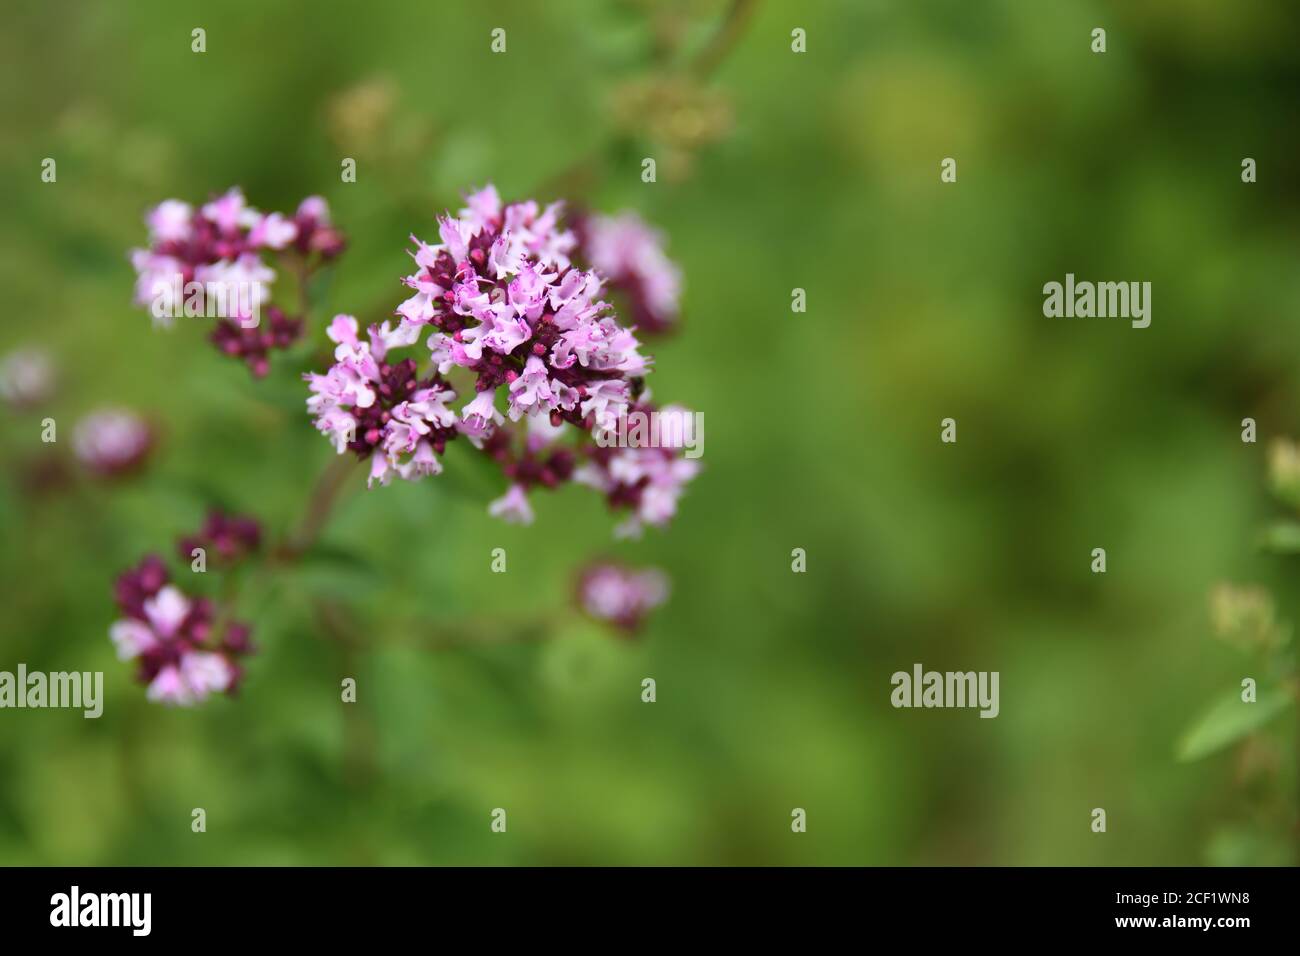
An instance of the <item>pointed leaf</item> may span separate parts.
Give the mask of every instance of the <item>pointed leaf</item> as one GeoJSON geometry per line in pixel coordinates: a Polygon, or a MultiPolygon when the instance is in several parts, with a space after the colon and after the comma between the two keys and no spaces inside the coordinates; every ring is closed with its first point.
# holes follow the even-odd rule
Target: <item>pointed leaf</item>
{"type": "Polygon", "coordinates": [[[1178,758],[1183,761],[1192,761],[1200,759],[1224,748],[1263,726],[1278,715],[1289,709],[1292,703],[1291,698],[1280,689],[1260,687],[1257,693],[1257,700],[1252,703],[1241,701],[1241,688],[1235,688],[1216,702],[1182,737],[1177,748],[1178,758]]]}

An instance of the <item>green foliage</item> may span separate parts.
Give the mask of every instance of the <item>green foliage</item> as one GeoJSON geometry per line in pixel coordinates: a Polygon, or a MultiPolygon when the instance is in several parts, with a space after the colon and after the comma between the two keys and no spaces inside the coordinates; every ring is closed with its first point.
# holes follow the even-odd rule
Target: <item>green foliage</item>
{"type": "Polygon", "coordinates": [[[1199,760],[1220,750],[1265,727],[1278,716],[1293,709],[1294,701],[1286,692],[1277,688],[1260,688],[1256,702],[1243,702],[1240,689],[1235,689],[1218,698],[1211,708],[1190,727],[1180,740],[1177,749],[1179,759],[1185,761],[1199,760]]]}
{"type": "Polygon", "coordinates": [[[1271,524],[1267,527],[1263,535],[1263,546],[1268,550],[1276,554],[1287,555],[1300,554],[1300,523],[1293,521],[1279,521],[1271,524]]]}

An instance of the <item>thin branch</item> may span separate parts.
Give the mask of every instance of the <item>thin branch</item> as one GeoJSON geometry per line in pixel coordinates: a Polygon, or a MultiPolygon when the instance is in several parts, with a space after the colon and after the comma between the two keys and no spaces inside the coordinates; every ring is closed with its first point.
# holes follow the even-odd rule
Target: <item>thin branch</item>
{"type": "Polygon", "coordinates": [[[749,21],[757,7],[757,0],[733,0],[724,19],[712,36],[691,63],[689,69],[699,79],[705,79],[713,73],[732,51],[746,30],[749,21]]]}
{"type": "MultiPolygon", "coordinates": [[[[758,4],[758,0],[733,0],[724,18],[700,52],[683,67],[698,80],[705,80],[726,60],[744,34],[758,4]]],[[[605,142],[588,154],[551,176],[534,189],[533,194],[542,197],[568,197],[582,194],[599,176],[601,159],[610,144],[605,142]]]]}
{"type": "MultiPolygon", "coordinates": [[[[344,705],[344,750],[342,764],[342,776],[347,785],[355,789],[364,789],[375,776],[376,732],[368,710],[360,702],[349,702],[344,705]]],[[[342,605],[331,601],[319,601],[316,606],[316,619],[322,631],[335,647],[338,655],[337,663],[340,674],[355,679],[358,671],[358,653],[363,644],[355,639],[356,629],[348,612],[342,605]]]]}
{"type": "Polygon", "coordinates": [[[310,549],[316,542],[341,494],[348,485],[348,480],[357,471],[357,460],[346,454],[334,459],[320,475],[308,504],[307,510],[297,531],[274,554],[275,559],[292,561],[310,549]]]}

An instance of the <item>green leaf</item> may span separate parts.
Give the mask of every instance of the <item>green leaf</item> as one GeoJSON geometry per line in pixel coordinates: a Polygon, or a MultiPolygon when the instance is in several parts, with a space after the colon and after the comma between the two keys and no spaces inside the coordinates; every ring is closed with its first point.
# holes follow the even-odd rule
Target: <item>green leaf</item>
{"type": "Polygon", "coordinates": [[[1276,522],[1265,529],[1262,539],[1262,545],[1265,550],[1280,554],[1300,554],[1300,523],[1289,521],[1276,522]]]}
{"type": "Polygon", "coordinates": [[[1240,688],[1235,688],[1218,700],[1182,737],[1176,750],[1180,761],[1195,761],[1218,751],[1265,725],[1276,716],[1289,709],[1292,702],[1290,696],[1277,688],[1259,688],[1256,703],[1242,702],[1240,688]]]}
{"type": "Polygon", "coordinates": [[[1248,866],[1287,866],[1291,864],[1289,842],[1283,840],[1267,829],[1252,825],[1223,827],[1213,833],[1205,850],[1206,861],[1211,866],[1239,867],[1248,866]]]}
{"type": "Polygon", "coordinates": [[[365,558],[344,548],[318,543],[302,556],[287,576],[296,586],[315,596],[337,598],[347,595],[354,596],[372,591],[380,582],[380,576],[365,558]]]}

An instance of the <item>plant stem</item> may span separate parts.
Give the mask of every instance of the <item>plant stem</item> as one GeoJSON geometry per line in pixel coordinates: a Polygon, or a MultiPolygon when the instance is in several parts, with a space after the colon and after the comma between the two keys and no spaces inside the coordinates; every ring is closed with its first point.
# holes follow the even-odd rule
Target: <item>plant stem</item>
{"type": "Polygon", "coordinates": [[[757,6],[757,0],[733,0],[724,19],[709,41],[690,64],[690,70],[698,79],[704,79],[711,75],[730,53],[743,34],[751,17],[757,6]]]}
{"type": "Polygon", "coordinates": [[[291,562],[300,557],[316,543],[342,493],[347,486],[349,477],[353,476],[357,469],[357,460],[346,454],[333,459],[318,478],[299,528],[278,548],[273,557],[280,561],[291,562]]]}
{"type": "MultiPolygon", "coordinates": [[[[758,4],[758,0],[733,0],[724,18],[700,52],[682,68],[700,80],[707,79],[730,54],[743,35],[758,4]]],[[[605,143],[598,148],[547,179],[532,191],[539,197],[569,197],[574,194],[581,194],[589,188],[598,175],[601,158],[610,146],[605,143]]]]}
{"type": "Polygon", "coordinates": [[[290,267],[296,278],[298,298],[298,309],[301,317],[305,322],[309,317],[311,305],[308,285],[310,276],[310,272],[306,258],[296,254],[292,258],[290,267]]]}
{"type": "Polygon", "coordinates": [[[423,650],[440,650],[508,644],[542,642],[553,636],[557,629],[554,622],[545,618],[517,621],[478,618],[440,621],[431,627],[428,622],[414,621],[396,631],[406,641],[423,650]]]}
{"type": "MultiPolygon", "coordinates": [[[[374,754],[376,750],[376,735],[368,709],[360,702],[349,702],[344,704],[344,751],[342,765],[342,776],[346,785],[354,789],[365,789],[376,773],[374,754]]],[[[316,618],[321,630],[337,649],[339,673],[355,680],[358,674],[358,652],[364,645],[354,638],[356,630],[346,609],[336,602],[322,600],[316,604],[316,618]]],[[[358,701],[365,699],[358,693],[358,701]]]]}

